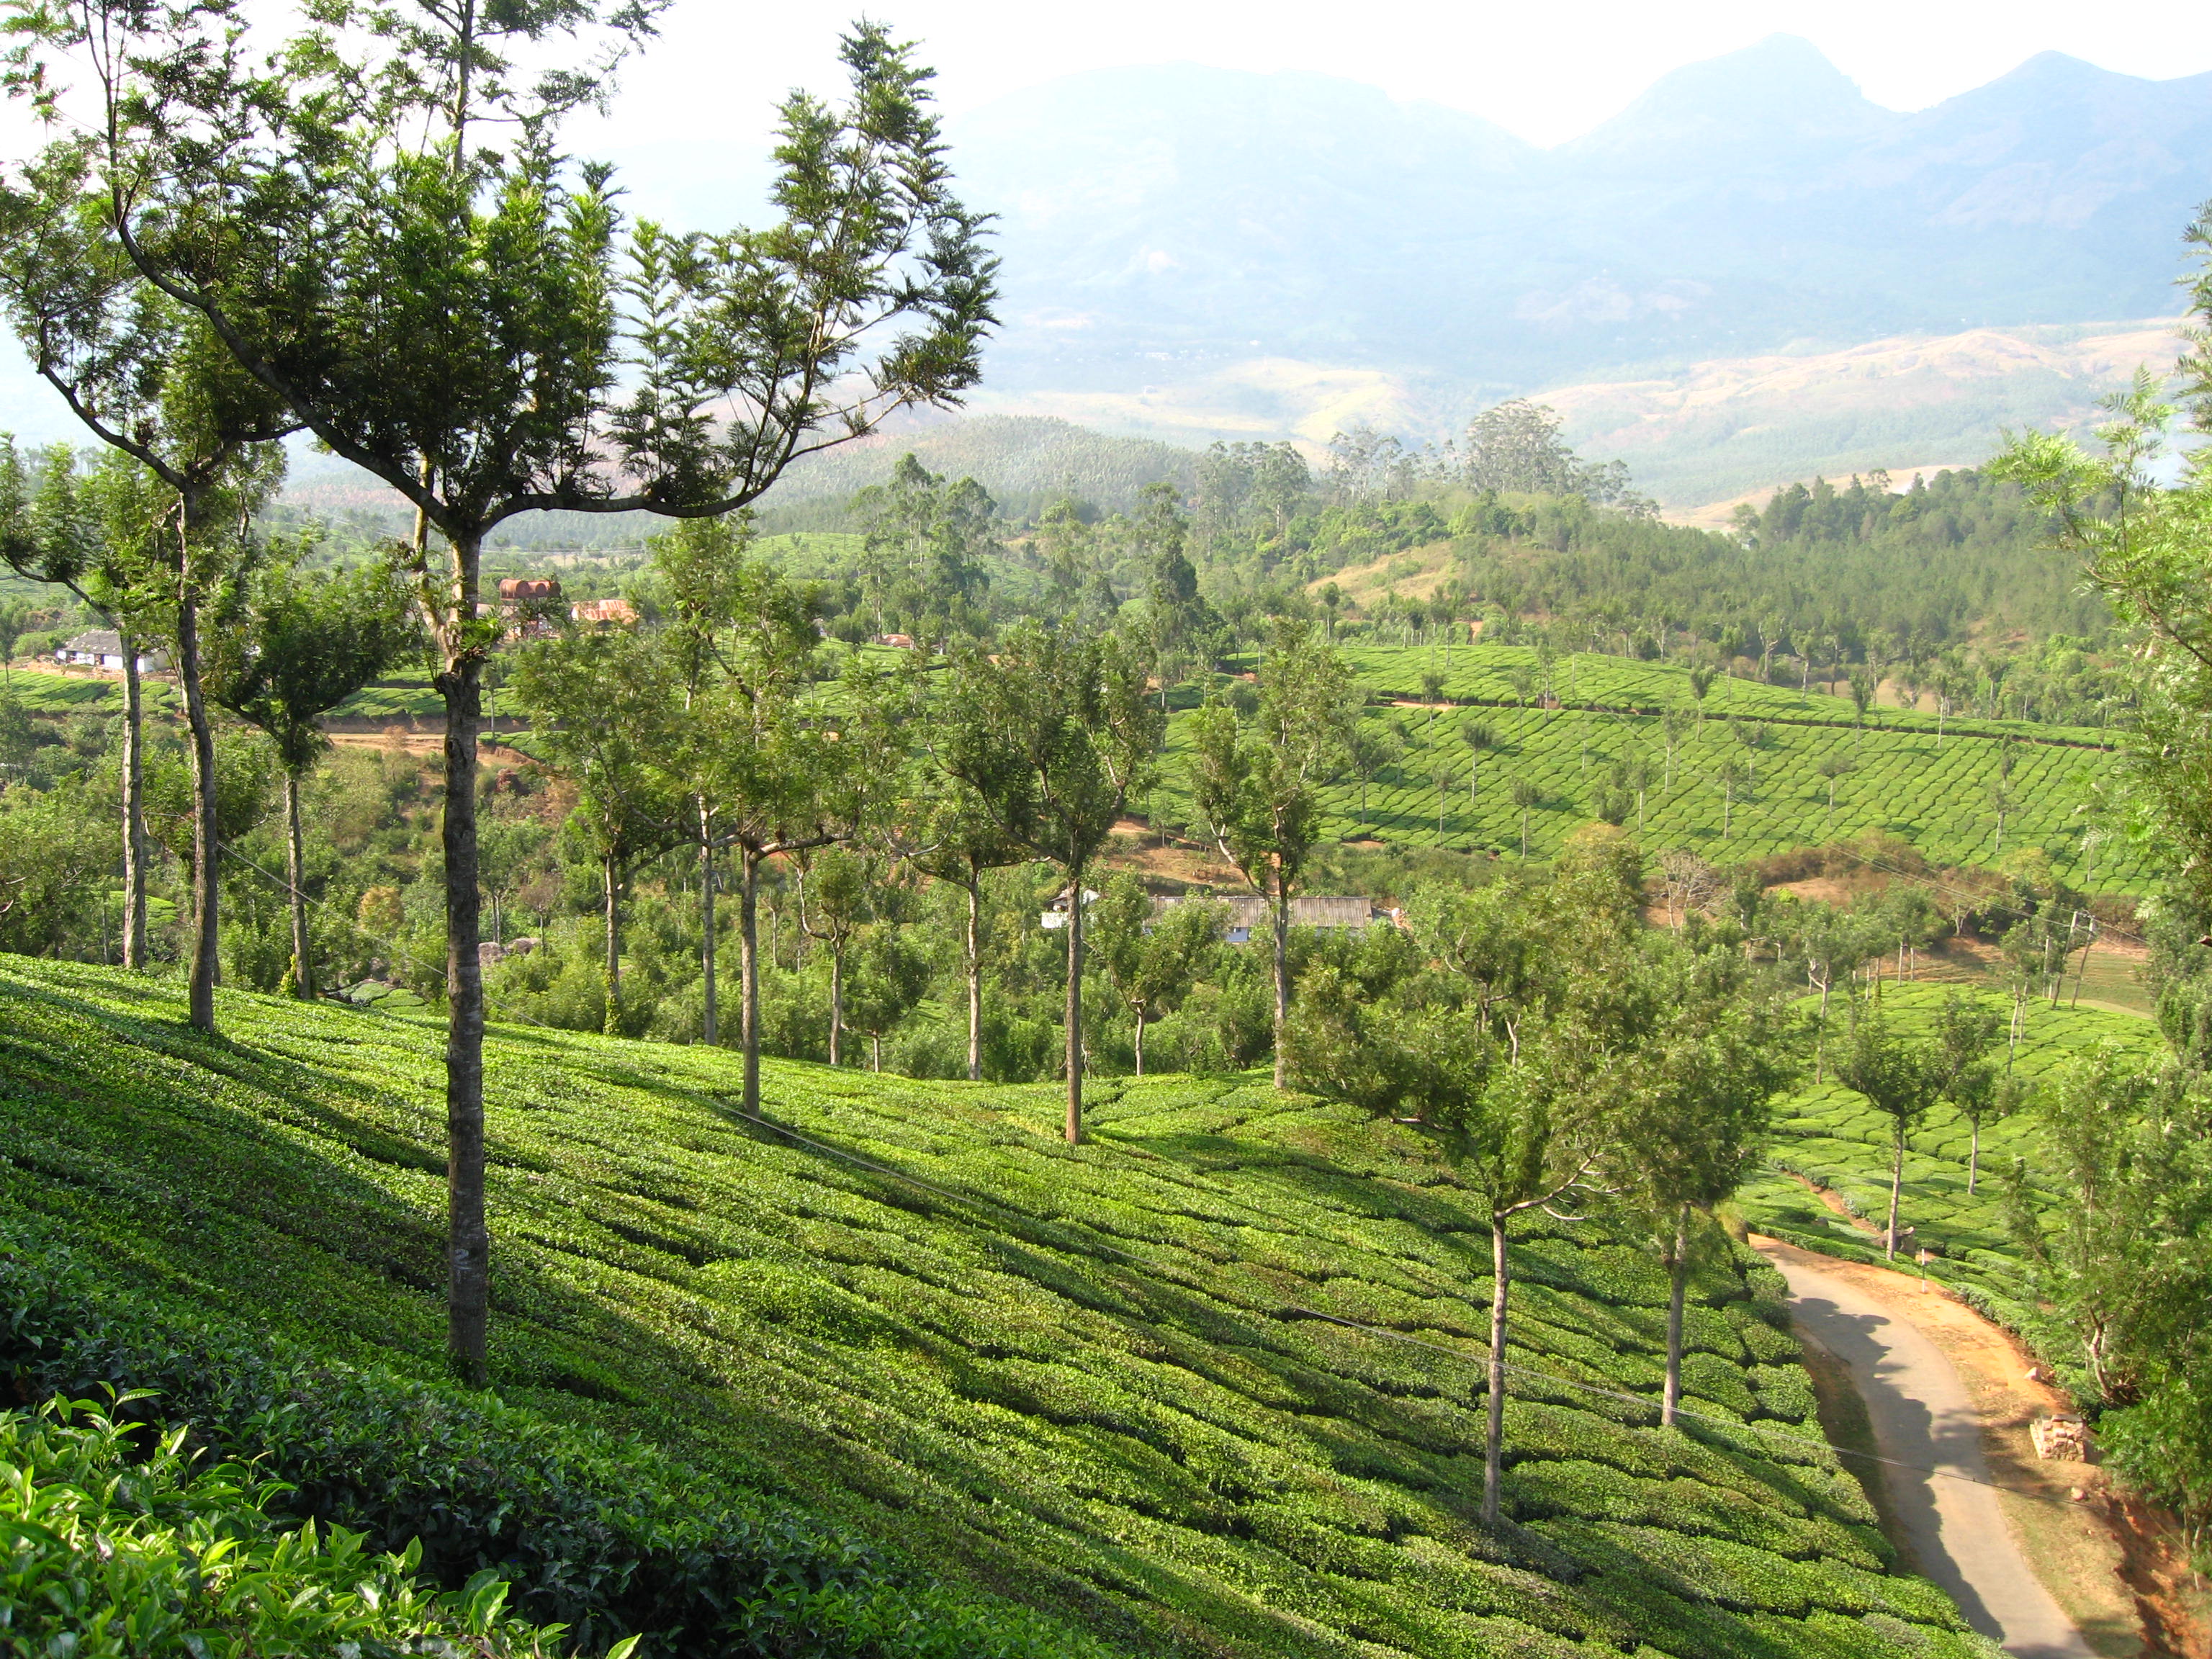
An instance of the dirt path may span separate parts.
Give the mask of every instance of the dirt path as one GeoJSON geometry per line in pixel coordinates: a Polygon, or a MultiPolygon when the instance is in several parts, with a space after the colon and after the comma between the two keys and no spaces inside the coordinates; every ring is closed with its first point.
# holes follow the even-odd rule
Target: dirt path
{"type": "Polygon", "coordinates": [[[1989,1395],[1998,1370],[2022,1376],[2027,1365],[1978,1316],[1903,1275],[1836,1261],[1762,1240],[1760,1249],[1788,1279],[1800,1328],[1847,1368],[1864,1401],[1877,1453],[1893,1462],[1879,1469],[1887,1502],[1922,1571],[1953,1595],[1972,1626],[2023,1659],[2098,1659],[2098,1655],[2139,1650],[2132,1612],[2112,1573],[2118,1554],[2093,1520],[2060,1491],[2027,1490],[2005,1443],[1984,1449],[1992,1425],[1989,1395]],[[1988,1330],[1996,1341],[1963,1367],[1954,1361],[1978,1332],[1949,1328],[1968,1322],[1988,1330]],[[2063,1607],[2045,1580],[2063,1587],[2070,1607],[2063,1607]],[[2101,1638],[2094,1647],[2082,1634],[2086,1621],[2101,1638]]]}

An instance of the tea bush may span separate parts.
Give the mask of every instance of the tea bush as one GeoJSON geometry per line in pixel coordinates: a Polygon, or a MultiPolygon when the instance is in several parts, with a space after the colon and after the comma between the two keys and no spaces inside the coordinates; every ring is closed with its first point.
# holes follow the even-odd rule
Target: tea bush
{"type": "Polygon", "coordinates": [[[770,1124],[741,1119],[735,1056],[538,1030],[496,1029],[487,1045],[496,1400],[460,1395],[437,1380],[442,1350],[441,1029],[410,1015],[223,993],[224,1038],[191,1033],[171,987],[70,963],[0,961],[0,1204],[24,1216],[16,1255],[58,1288],[15,1340],[40,1376],[77,1373],[163,1389],[224,1446],[267,1447],[299,1503],[368,1531],[370,1548],[412,1530],[440,1583],[496,1565],[532,1616],[701,1651],[1487,1659],[1499,1654],[1978,1654],[1944,1600],[1892,1566],[1857,1483],[1818,1439],[1778,1281],[1749,1251],[1716,1259],[1692,1282],[1688,1406],[1680,1430],[1656,1426],[1665,1280],[1638,1249],[1596,1224],[1528,1225],[1514,1241],[1524,1279],[1507,1407],[1509,1514],[1502,1531],[1480,1526],[1487,1238],[1444,1164],[1412,1133],[1275,1092],[1261,1077],[1113,1080],[1096,1091],[1092,1143],[1060,1141],[1052,1088],[924,1082],[770,1060],[763,1068],[770,1124]],[[718,1607],[769,1623],[719,1650],[695,1633],[718,1607]]]}
{"type": "MultiPolygon", "coordinates": [[[[2009,1180],[2017,1164],[2025,1175],[2024,1192],[2031,1203],[2054,1206],[2060,1197],[2038,1161],[2039,1127],[2032,1113],[1984,1123],[1976,1191],[1967,1193],[1971,1125],[1951,1105],[1940,1103],[1908,1139],[1899,1219],[1914,1231],[1903,1243],[1902,1262],[1916,1270],[1919,1248],[1934,1250],[1926,1272],[2008,1322],[2020,1286],[2007,1218],[2009,1180]]],[[[1741,1216],[1753,1230],[1852,1261],[1882,1261],[1880,1237],[1838,1215],[1804,1184],[1807,1180],[1839,1197],[1847,1210],[1879,1225],[1887,1216],[1892,1144],[1890,1121],[1858,1095],[1832,1082],[1805,1087],[1778,1106],[1776,1140],[1767,1171],[1738,1194],[1741,1216]]],[[[2022,1038],[2011,1063],[2023,1077],[2039,1079],[2092,1043],[2117,1041],[2151,1056],[2162,1048],[2156,1024],[2145,1018],[2095,1008],[2055,1006],[2036,998],[2027,1006],[2022,1038]]],[[[1905,1031],[1923,1030],[1955,987],[1905,983],[1882,987],[1883,1010],[1905,1031]]],[[[2001,1067],[2008,1056],[2002,1045],[1995,1054],[2001,1067]]],[[[1838,1031],[1844,1016],[1831,1010],[1838,1031]]]]}
{"type": "MultiPolygon", "coordinates": [[[[1509,676],[1534,666],[1534,653],[1520,647],[1457,647],[1443,695],[1460,707],[1369,707],[1364,718],[1403,727],[1403,748],[1366,786],[1344,781],[1326,793],[1325,834],[1520,856],[1522,819],[1512,785],[1526,781],[1537,792],[1528,814],[1529,857],[1551,858],[1566,836],[1612,805],[1654,850],[1685,848],[1728,864],[1875,834],[1903,836],[1938,864],[1986,865],[2020,848],[2041,848],[2064,878],[2117,892],[2144,891],[2151,872],[2140,853],[2110,837],[2091,861],[2081,837],[2097,824],[2078,812],[2092,785],[2112,776],[2118,733],[2012,721],[1949,719],[1885,708],[1861,729],[1848,701],[1741,681],[1717,682],[1668,758],[1662,712],[1692,706],[1686,669],[1581,653],[1555,664],[1553,679],[1565,707],[1523,707],[1509,676]],[[1615,764],[1639,762],[1649,771],[1639,813],[1634,791],[1616,787],[1615,764]],[[1459,729],[1470,716],[1490,728],[1493,746],[1472,757],[1459,729]],[[1852,769],[1834,780],[1833,811],[1823,763],[1840,757],[1852,769]],[[1759,745],[1747,750],[1735,722],[1762,725],[1759,745]],[[1747,778],[1723,789],[1723,766],[1747,767],[1747,778]],[[1992,787],[2011,792],[2002,829],[1992,787]]],[[[1431,651],[1371,647],[1346,652],[1370,700],[1419,700],[1422,675],[1442,663],[1431,651]]],[[[1170,723],[1165,776],[1146,806],[1154,823],[1178,827],[1188,820],[1186,719],[1170,723]]]]}
{"type": "MultiPolygon", "coordinates": [[[[185,1428],[165,1430],[151,1444],[93,1403],[57,1398],[36,1413],[0,1412],[0,1656],[20,1659],[211,1659],[211,1656],[319,1653],[362,1659],[430,1655],[491,1659],[561,1653],[562,1627],[536,1628],[505,1611],[508,1585],[489,1570],[472,1576],[460,1590],[441,1593],[422,1580],[420,1546],[380,1555],[360,1533],[309,1522],[289,1527],[272,1515],[289,1492],[253,1464],[200,1462],[185,1450],[185,1428]]],[[[607,1659],[626,1659],[634,1642],[611,1648],[607,1659]]]]}

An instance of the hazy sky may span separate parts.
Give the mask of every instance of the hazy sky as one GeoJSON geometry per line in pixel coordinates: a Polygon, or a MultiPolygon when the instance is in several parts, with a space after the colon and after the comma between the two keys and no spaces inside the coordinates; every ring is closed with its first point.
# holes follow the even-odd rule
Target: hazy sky
{"type": "MultiPolygon", "coordinates": [[[[2060,50],[2119,72],[2163,78],[2212,70],[2212,6],[2201,0],[2132,0],[2087,7],[2075,0],[1693,0],[1671,5],[1592,0],[1573,4],[1420,0],[1354,6],[1331,0],[1127,0],[1084,7],[1011,0],[878,0],[866,9],[925,43],[949,112],[1081,69],[1182,60],[1231,69],[1318,70],[1378,85],[1401,100],[1427,99],[1482,114],[1539,143],[1557,143],[1601,122],[1668,69],[1736,49],[1778,31],[1807,36],[1880,104],[1917,109],[1998,76],[2039,51],[2060,50]]],[[[777,6],[677,0],[660,42],[629,70],[603,149],[696,141],[757,142],[769,106],[787,87],[835,88],[834,37],[856,9],[854,0],[789,0],[777,6]]]]}

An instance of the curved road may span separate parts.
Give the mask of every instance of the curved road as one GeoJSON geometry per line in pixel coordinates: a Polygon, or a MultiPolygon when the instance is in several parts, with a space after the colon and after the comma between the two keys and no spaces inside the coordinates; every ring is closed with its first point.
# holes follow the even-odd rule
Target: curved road
{"type": "Polygon", "coordinates": [[[1808,1334],[1847,1366],[1865,1403],[1878,1453],[1893,1462],[1882,1469],[1883,1482],[1924,1574],[1952,1595],[1972,1627],[2021,1659],[2096,1659],[2093,1650],[2033,1573],[2001,1509],[2000,1494],[1986,1483],[1991,1479],[1981,1449],[1979,1419],[1966,1388],[1948,1358],[1921,1331],[1841,1277],[1778,1250],[1767,1257],[1789,1281],[1793,1314],[1808,1334]]]}

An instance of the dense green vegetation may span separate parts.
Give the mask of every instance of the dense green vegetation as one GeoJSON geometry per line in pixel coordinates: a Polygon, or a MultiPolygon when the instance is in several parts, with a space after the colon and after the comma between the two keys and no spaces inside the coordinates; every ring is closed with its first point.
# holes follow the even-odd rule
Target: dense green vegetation
{"type": "MultiPolygon", "coordinates": [[[[1522,856],[1522,793],[1528,793],[1526,856],[1547,860],[1578,826],[1601,817],[1634,826],[1654,853],[1680,848],[1730,864],[1874,832],[1904,838],[1943,865],[1996,865],[2008,853],[2036,848],[2075,884],[2118,892],[2142,891],[2151,867],[2117,835],[2116,811],[2104,798],[2118,772],[2102,732],[1982,720],[1959,720],[1887,709],[1863,725],[1840,700],[1741,682],[1713,681],[1698,718],[1687,670],[1586,655],[1547,661],[1528,647],[1476,647],[1455,649],[1448,673],[1436,651],[1354,647],[1346,653],[1370,696],[1413,705],[1369,708],[1373,759],[1364,776],[1347,776],[1326,792],[1328,834],[1522,856]],[[1547,675],[1562,707],[1537,707],[1547,675]]],[[[1147,808],[1155,824],[1176,827],[1190,816],[1180,776],[1188,738],[1182,719],[1171,725],[1164,781],[1147,808]]]]}
{"type": "Polygon", "coordinates": [[[226,993],[223,1041],[183,1030],[171,990],[112,970],[9,961],[0,1007],[13,1363],[46,1382],[101,1375],[164,1389],[149,1408],[200,1420],[227,1449],[270,1446],[305,1504],[387,1539],[418,1526],[428,1567],[454,1582],[477,1570],[469,1529],[436,1530],[425,1488],[459,1480],[453,1503],[509,1516],[485,1540],[521,1613],[612,1630],[645,1605],[665,1620],[691,1573],[789,1572],[762,1631],[880,1632],[866,1652],[1328,1654],[1648,1653],[1764,1656],[1978,1653],[1937,1592],[1893,1572],[1859,1489],[1819,1444],[1773,1276],[1738,1251],[1694,1273],[1685,1427],[1654,1428],[1666,1276],[1602,1224],[1523,1220],[1512,1248],[1522,1299],[1508,1414],[1507,1528],[1477,1528],[1480,1314],[1488,1243],[1453,1177],[1415,1139],[1242,1079],[1171,1079],[1100,1091],[1092,1145],[1059,1145],[1049,1091],[918,1085],[769,1062],[769,1116],[817,1146],[736,1119],[732,1056],[507,1027],[489,1045],[499,1407],[440,1385],[441,1148],[433,1023],[226,993]],[[295,1364],[326,1380],[274,1417],[295,1364]],[[382,1433],[392,1413],[440,1425],[428,1442],[382,1433]],[[986,1591],[1085,1626],[1091,1635],[987,1599],[986,1591]],[[712,1532],[717,1554],[702,1562],[684,1540],[712,1532]]]}
{"type": "MultiPolygon", "coordinates": [[[[2068,1200],[2063,1171],[2045,1155],[2046,1127],[2035,1111],[2021,1110],[1983,1126],[1979,1176],[1968,1194],[1971,1127],[1956,1106],[1946,1102],[1908,1139],[1903,1220],[1915,1231],[1902,1244],[1910,1254],[1926,1247],[1936,1253],[1925,1270],[2016,1328],[2026,1326],[2025,1284],[2014,1218],[2023,1200],[2038,1213],[2058,1214],[2068,1200]]],[[[1881,1237],[1851,1218],[1881,1227],[1888,1192],[1890,1126],[1855,1092],[1832,1081],[1806,1087],[1778,1103],[1769,1174],[1743,1188],[1737,1202],[1750,1228],[1813,1249],[1860,1260],[1882,1260],[1881,1237]],[[1840,1199],[1848,1214],[1839,1215],[1805,1186],[1805,1182],[1840,1199]]],[[[2018,1048],[2006,1052],[2010,1071],[2039,1091],[2051,1087],[2060,1072],[2099,1044],[2116,1044],[2140,1062],[2153,1061],[2160,1048],[2157,1026],[2139,1016],[2036,1000],[2027,1006],[2018,1048]]],[[[1925,1036],[1937,1011],[1958,986],[1891,983],[1879,993],[1885,1008],[1909,1033],[1925,1036]]]]}
{"type": "Polygon", "coordinates": [[[196,1463],[183,1426],[161,1433],[149,1451],[140,1443],[143,1428],[88,1402],[57,1398],[36,1413],[0,1413],[0,1518],[13,1547],[0,1573],[0,1650],[11,1655],[117,1655],[136,1659],[200,1659],[208,1653],[347,1652],[376,1656],[423,1652],[537,1656],[562,1650],[563,1631],[537,1629],[503,1611],[508,1583],[489,1570],[455,1591],[441,1592],[419,1580],[420,1546],[380,1556],[365,1550],[363,1534],[310,1523],[287,1527],[270,1515],[291,1491],[250,1462],[196,1463]]]}

